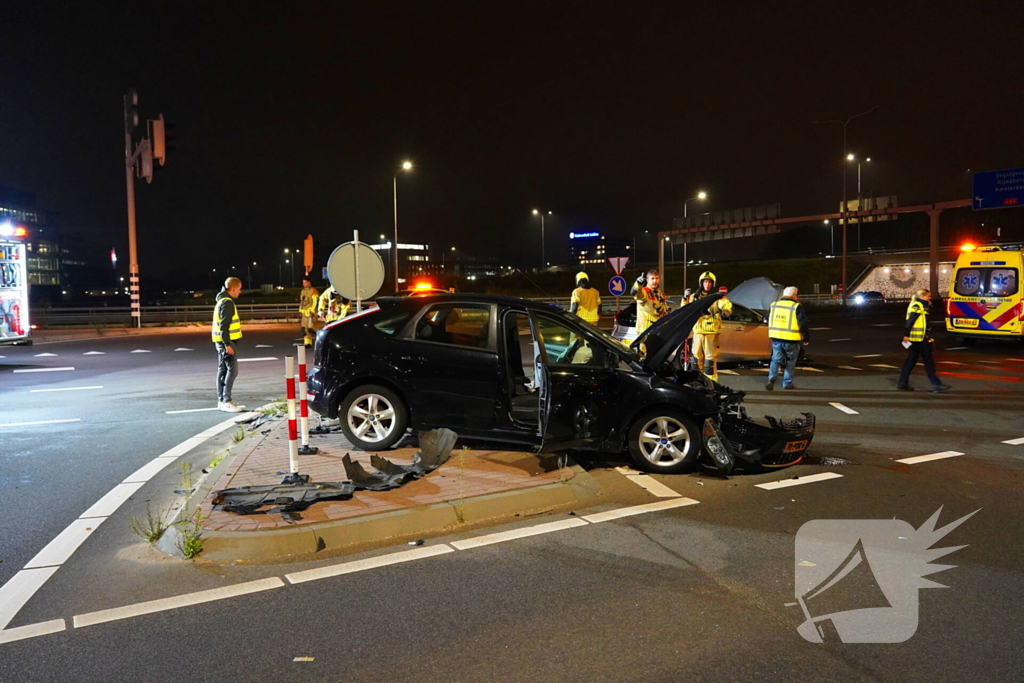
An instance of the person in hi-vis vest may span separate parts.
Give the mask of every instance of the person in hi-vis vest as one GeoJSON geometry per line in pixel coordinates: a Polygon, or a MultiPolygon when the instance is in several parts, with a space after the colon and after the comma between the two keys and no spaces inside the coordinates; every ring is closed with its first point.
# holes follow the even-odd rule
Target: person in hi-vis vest
{"type": "Polygon", "coordinates": [[[766,390],[772,391],[780,371],[784,371],[782,383],[784,389],[796,389],[793,383],[796,364],[801,348],[809,343],[807,318],[798,299],[798,288],[791,286],[783,290],[783,297],[771,304],[768,316],[769,326],[769,336],[772,346],[772,353],[766,390]]]}
{"type": "Polygon", "coordinates": [[[942,383],[936,375],[934,359],[932,353],[932,345],[933,341],[928,332],[928,313],[932,298],[931,292],[926,289],[918,289],[909,304],[906,315],[906,322],[903,343],[907,347],[908,353],[897,384],[897,390],[914,391],[909,384],[909,377],[919,358],[923,361],[926,373],[932,385],[932,392],[941,393],[948,391],[950,387],[942,383]]]}
{"type": "Polygon", "coordinates": [[[601,298],[596,289],[591,286],[588,276],[585,272],[579,272],[576,276],[577,288],[572,291],[570,313],[574,314],[586,321],[596,325],[599,320],[601,298]]]}
{"type": "Polygon", "coordinates": [[[242,336],[241,325],[235,301],[241,292],[242,284],[238,278],[230,277],[225,280],[224,287],[217,295],[213,312],[212,331],[212,339],[218,354],[218,368],[216,377],[219,409],[225,412],[240,412],[245,408],[232,402],[232,389],[237,373],[237,362],[236,343],[242,336]]]}

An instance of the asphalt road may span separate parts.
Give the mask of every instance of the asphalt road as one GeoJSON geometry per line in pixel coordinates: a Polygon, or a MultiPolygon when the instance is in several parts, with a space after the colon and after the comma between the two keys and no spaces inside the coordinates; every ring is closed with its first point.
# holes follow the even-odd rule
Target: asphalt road
{"type": "MultiPolygon", "coordinates": [[[[594,524],[577,522],[593,511],[658,501],[614,470],[621,460],[586,460],[609,497],[600,508],[502,527],[515,528],[568,519],[580,526],[470,550],[455,549],[460,540],[494,530],[426,540],[445,554],[292,585],[281,578],[293,572],[410,550],[405,546],[360,555],[293,564],[220,566],[169,560],[144,547],[127,529],[127,516],[140,513],[152,487],[173,487],[174,474],[167,470],[102,526],[21,611],[10,628],[66,618],[68,631],[0,645],[0,680],[8,681],[95,680],[393,680],[397,681],[560,680],[944,680],[1003,681],[1024,679],[1019,647],[1024,631],[1024,554],[1018,541],[1024,511],[1018,499],[1024,483],[1024,446],[1002,443],[1024,437],[1021,407],[1024,351],[1018,344],[954,348],[938,333],[938,368],[953,392],[933,395],[918,368],[915,393],[895,392],[896,369],[905,355],[899,344],[902,311],[890,308],[856,316],[816,313],[808,368],[797,371],[798,391],[765,391],[762,370],[734,366],[721,380],[746,392],[751,416],[816,413],[819,425],[808,459],[784,471],[719,478],[702,471],[657,480],[698,504],[594,524]],[[804,620],[794,576],[815,566],[794,543],[803,524],[816,520],[903,520],[909,525],[898,542],[922,543],[924,524],[941,507],[937,528],[975,512],[931,547],[963,547],[934,561],[952,568],[927,577],[949,587],[911,590],[918,603],[916,633],[906,642],[877,644],[809,643],[796,630],[804,620]],[[262,592],[72,629],[73,615],[253,581],[267,581],[262,592]],[[817,474],[834,477],[772,490],[756,485],[817,474]],[[950,451],[964,454],[909,464],[897,460],[950,451]]],[[[223,413],[165,415],[163,411],[204,406],[212,361],[208,343],[194,342],[110,342],[103,363],[141,347],[154,352],[127,357],[132,373],[113,363],[73,381],[119,388],[109,400],[79,392],[28,394],[28,388],[72,386],[71,372],[26,376],[3,369],[2,422],[81,417],[83,422],[0,430],[17,436],[0,456],[4,478],[20,487],[1,503],[3,580],[99,496],[154,454],[224,419],[223,413]],[[52,491],[54,481],[67,486],[64,496],[37,504],[26,495],[52,491]],[[142,439],[146,455],[126,456],[142,439]],[[192,346],[195,356],[172,349],[192,346]]],[[[253,405],[280,394],[277,363],[243,366],[237,399],[253,405]]],[[[83,353],[89,341],[2,351],[1,363],[64,364],[64,357],[33,358],[62,345],[83,353]]],[[[828,599],[857,605],[872,592],[852,574],[829,590],[828,599]]]]}

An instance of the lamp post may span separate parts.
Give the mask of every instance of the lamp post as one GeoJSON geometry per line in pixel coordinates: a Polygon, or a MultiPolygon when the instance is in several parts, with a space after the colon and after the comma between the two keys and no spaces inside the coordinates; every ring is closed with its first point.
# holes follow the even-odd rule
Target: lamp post
{"type": "MultiPolygon", "coordinates": [[[[684,236],[684,290],[686,289],[688,282],[688,242],[684,236]]],[[[688,202],[695,199],[703,201],[707,198],[707,193],[704,191],[699,191],[697,195],[684,201],[684,220],[688,215],[687,210],[688,202]]]]}
{"type": "Polygon", "coordinates": [[[844,121],[840,120],[812,121],[811,124],[819,124],[836,123],[843,126],[843,152],[844,156],[843,167],[843,200],[841,213],[842,227],[841,235],[842,249],[842,304],[846,306],[847,262],[847,233],[848,217],[847,194],[847,161],[853,159],[847,148],[847,126],[853,119],[870,114],[876,110],[878,105],[868,110],[850,117],[844,121]]]}
{"type": "MultiPolygon", "coordinates": [[[[247,284],[249,288],[253,288],[251,276],[251,267],[247,264],[247,284]]],[[[250,266],[255,266],[258,264],[254,261],[250,266]]]]}
{"type": "Polygon", "coordinates": [[[834,225],[830,223],[830,219],[824,219],[824,224],[830,226],[830,254],[834,257],[834,225]]]}
{"type": "MultiPolygon", "coordinates": [[[[541,222],[542,234],[541,247],[542,245],[542,270],[546,265],[546,257],[545,248],[546,244],[545,237],[545,212],[537,209],[533,209],[532,214],[540,217],[541,222]]],[[[547,215],[551,215],[552,211],[546,211],[547,215]]]]}
{"type": "MultiPolygon", "coordinates": [[[[397,172],[393,178],[394,225],[393,256],[395,288],[395,292],[399,292],[399,254],[398,231],[397,208],[397,172]]],[[[401,165],[401,170],[408,172],[414,167],[411,161],[406,160],[401,165]]]]}
{"type": "MultiPolygon", "coordinates": [[[[861,187],[861,168],[862,162],[857,158],[857,182],[858,204],[858,211],[863,210],[863,199],[861,187]]],[[[861,226],[863,222],[863,216],[858,219],[857,246],[859,252],[861,249],[861,226]]],[[[864,159],[864,163],[868,163],[871,162],[871,158],[869,157],[864,159]]],[[[875,208],[873,205],[871,209],[875,208]]]]}

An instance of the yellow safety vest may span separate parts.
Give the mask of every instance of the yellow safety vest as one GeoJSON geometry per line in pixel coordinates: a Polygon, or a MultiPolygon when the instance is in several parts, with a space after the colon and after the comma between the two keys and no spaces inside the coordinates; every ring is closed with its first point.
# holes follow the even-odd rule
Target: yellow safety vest
{"type": "Polygon", "coordinates": [[[792,299],[781,299],[771,304],[769,314],[769,338],[784,341],[802,341],[802,336],[796,314],[800,304],[792,299]]]}
{"type": "Polygon", "coordinates": [[[576,315],[586,321],[593,323],[597,323],[599,319],[600,296],[596,289],[592,288],[588,289],[580,288],[576,288],[572,294],[572,301],[577,304],[576,315]]]}
{"type": "Polygon", "coordinates": [[[927,308],[922,301],[915,299],[909,305],[907,311],[906,318],[908,321],[913,313],[919,314],[913,325],[908,338],[912,342],[921,342],[926,340],[927,334],[927,318],[928,312],[927,308]]]}
{"type": "MultiPolygon", "coordinates": [[[[221,335],[220,300],[216,303],[213,313],[212,342],[224,342],[221,335]]],[[[242,334],[240,320],[237,309],[237,305],[235,305],[231,323],[229,327],[229,340],[234,341],[241,338],[242,334]]]]}

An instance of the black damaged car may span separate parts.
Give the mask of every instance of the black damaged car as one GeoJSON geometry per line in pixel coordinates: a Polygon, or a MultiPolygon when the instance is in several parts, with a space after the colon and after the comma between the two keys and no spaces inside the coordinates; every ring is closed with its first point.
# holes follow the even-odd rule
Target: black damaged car
{"type": "Polygon", "coordinates": [[[510,297],[467,294],[439,294],[408,298],[388,297],[377,299],[377,306],[330,324],[318,333],[308,385],[310,405],[321,415],[340,418],[342,430],[356,448],[377,451],[392,447],[410,428],[420,431],[446,426],[463,438],[533,445],[546,452],[575,448],[617,453],[627,448],[639,468],[659,474],[691,470],[703,456],[727,474],[736,465],[749,469],[783,467],[799,462],[812,440],[816,421],[811,413],[787,422],[768,417],[765,424],[749,419],[742,404],[744,394],[682,368],[679,349],[698,318],[720,295],[704,298],[661,319],[627,347],[591,325],[553,305],[510,297]]]}

